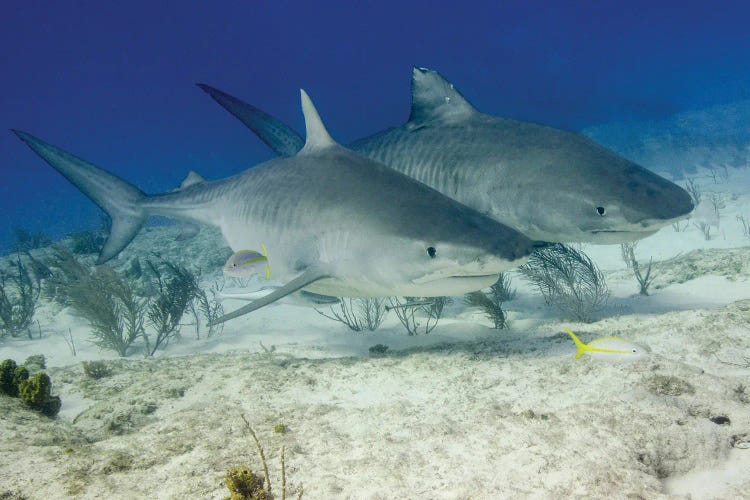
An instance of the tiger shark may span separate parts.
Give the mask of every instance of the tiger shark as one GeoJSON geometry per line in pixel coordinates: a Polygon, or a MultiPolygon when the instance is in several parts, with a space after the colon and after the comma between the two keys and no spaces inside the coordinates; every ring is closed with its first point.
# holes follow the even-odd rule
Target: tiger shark
{"type": "Polygon", "coordinates": [[[524,263],[536,244],[517,231],[475,211],[405,175],[336,144],[329,135],[308,95],[302,90],[301,95],[307,138],[302,148],[292,157],[275,159],[228,178],[211,182],[197,179],[177,191],[149,196],[129,183],[77,157],[24,132],[13,130],[27,145],[112,217],[112,228],[98,259],[100,264],[116,256],[133,239],[149,216],[160,215],[191,223],[218,226],[233,251],[266,245],[270,267],[283,285],[271,293],[218,319],[215,324],[250,312],[300,290],[322,295],[351,297],[455,295],[487,287],[495,282],[499,273],[524,263]]]}
{"type": "MultiPolygon", "coordinates": [[[[520,231],[533,240],[611,244],[641,239],[688,215],[694,209],[689,194],[679,186],[597,144],[581,134],[512,119],[496,117],[477,111],[453,85],[436,72],[423,68],[414,68],[411,86],[412,94],[411,114],[407,123],[358,140],[347,146],[352,150],[389,166],[424,183],[472,208],[520,231]]],[[[262,110],[210,86],[197,85],[252,130],[279,155],[291,156],[305,143],[294,130],[262,110]]]]}

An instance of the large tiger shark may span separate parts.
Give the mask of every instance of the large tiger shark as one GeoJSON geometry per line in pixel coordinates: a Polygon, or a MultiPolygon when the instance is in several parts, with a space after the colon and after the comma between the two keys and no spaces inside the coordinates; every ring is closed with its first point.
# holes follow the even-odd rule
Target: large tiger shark
{"type": "MultiPolygon", "coordinates": [[[[440,73],[422,68],[413,68],[411,114],[407,123],[356,141],[347,147],[365,156],[386,164],[483,213],[522,232],[532,239],[553,242],[621,243],[646,237],[676,220],[686,217],[693,209],[690,196],[684,189],[601,146],[581,134],[521,121],[491,116],[477,111],[440,73]]],[[[217,89],[199,83],[202,89],[250,128],[279,155],[294,155],[305,143],[294,130],[265,112],[217,89]]]]}
{"type": "Polygon", "coordinates": [[[150,215],[159,215],[194,223],[218,226],[232,250],[266,247],[274,276],[286,283],[271,293],[219,319],[217,323],[245,314],[300,290],[330,296],[358,297],[455,295],[487,287],[495,282],[499,273],[524,263],[535,245],[529,238],[394,170],[340,146],[331,139],[309,97],[302,91],[302,104],[306,125],[307,140],[293,157],[275,159],[228,178],[211,182],[192,182],[180,190],[149,196],[129,183],[89,163],[22,131],[14,131],[26,144],[111,216],[113,226],[99,257],[100,264],[114,257],[132,240],[150,215]]]}

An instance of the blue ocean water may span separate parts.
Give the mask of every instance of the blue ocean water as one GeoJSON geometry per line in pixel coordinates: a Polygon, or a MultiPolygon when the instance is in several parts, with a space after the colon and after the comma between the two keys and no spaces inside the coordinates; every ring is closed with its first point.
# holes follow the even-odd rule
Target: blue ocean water
{"type": "MultiPolygon", "coordinates": [[[[611,121],[664,119],[686,109],[696,109],[750,98],[750,40],[745,29],[750,7],[740,2],[555,2],[393,2],[158,2],[27,2],[5,1],[0,24],[0,107],[3,127],[25,130],[77,154],[152,193],[172,189],[192,169],[211,179],[227,176],[274,156],[266,147],[193,85],[202,81],[251,101],[302,130],[297,90],[302,86],[312,94],[334,137],[344,143],[404,121],[408,115],[410,71],[414,64],[443,72],[481,111],[576,130],[611,121]]],[[[99,224],[98,209],[7,131],[0,134],[0,250],[8,250],[14,226],[58,236],[99,224]]]]}

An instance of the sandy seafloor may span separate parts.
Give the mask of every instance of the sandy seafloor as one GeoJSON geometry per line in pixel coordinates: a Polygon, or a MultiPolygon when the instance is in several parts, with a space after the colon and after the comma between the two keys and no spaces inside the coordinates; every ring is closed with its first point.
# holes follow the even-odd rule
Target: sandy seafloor
{"type": "MultiPolygon", "coordinates": [[[[376,332],[356,333],[317,314],[314,309],[279,303],[229,323],[221,334],[196,339],[194,326],[183,326],[181,338],[149,360],[136,351],[123,360],[90,344],[87,324],[53,303],[43,303],[37,313],[42,339],[7,339],[0,344],[1,357],[21,361],[31,354],[45,354],[55,393],[64,401],[59,417],[52,420],[27,410],[18,400],[0,396],[0,498],[224,498],[227,469],[244,464],[260,472],[260,463],[240,417],[246,415],[266,450],[271,477],[279,494],[279,448],[286,446],[287,490],[303,485],[306,498],[750,498],[750,238],[743,237],[737,214],[750,218],[750,169],[740,169],[722,184],[702,177],[704,192],[715,191],[723,201],[721,225],[708,242],[692,224],[679,233],[669,226],[641,243],[636,251],[641,262],[653,257],[656,280],[651,297],[638,296],[636,282],[621,260],[619,245],[582,247],[606,273],[613,298],[593,324],[566,321],[515,274],[516,300],[509,303],[511,331],[492,330],[488,319],[457,297],[434,333],[409,338],[392,314],[376,332]],[[610,364],[586,357],[577,360],[564,328],[573,328],[585,340],[615,334],[651,348],[648,360],[634,364],[610,364]],[[113,375],[97,381],[84,377],[81,360],[112,359],[113,375]],[[385,343],[391,348],[385,357],[370,357],[368,347],[385,343]],[[71,328],[78,354],[74,357],[60,334],[71,328]],[[285,434],[273,433],[277,422],[288,426],[285,434]],[[729,417],[729,424],[713,423],[718,416],[729,417]]],[[[122,255],[120,263],[158,247],[163,255],[213,271],[209,283],[227,254],[216,234],[208,230],[189,242],[175,241],[176,227],[159,227],[146,229],[122,255]]]]}

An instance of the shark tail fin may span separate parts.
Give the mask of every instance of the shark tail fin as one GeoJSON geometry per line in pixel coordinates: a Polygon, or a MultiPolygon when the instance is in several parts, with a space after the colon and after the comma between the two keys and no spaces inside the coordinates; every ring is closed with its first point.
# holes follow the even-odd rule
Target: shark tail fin
{"type": "Polygon", "coordinates": [[[574,342],[576,346],[577,350],[576,355],[576,360],[583,356],[588,349],[586,345],[569,329],[564,330],[570,335],[574,342]]]}
{"type": "Polygon", "coordinates": [[[77,157],[22,131],[13,130],[14,133],[51,166],[78,188],[111,217],[112,223],[110,232],[99,256],[97,263],[101,264],[113,258],[132,241],[147,219],[148,213],[139,206],[139,202],[147,196],[134,186],[103,170],[77,157]]]}
{"type": "Polygon", "coordinates": [[[296,132],[284,123],[258,108],[219,90],[204,84],[197,84],[197,86],[209,94],[212,98],[249,128],[278,155],[288,157],[296,155],[298,151],[302,149],[305,143],[304,139],[296,132]]]}

